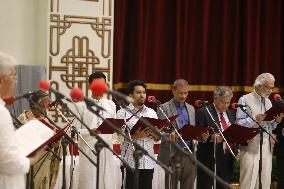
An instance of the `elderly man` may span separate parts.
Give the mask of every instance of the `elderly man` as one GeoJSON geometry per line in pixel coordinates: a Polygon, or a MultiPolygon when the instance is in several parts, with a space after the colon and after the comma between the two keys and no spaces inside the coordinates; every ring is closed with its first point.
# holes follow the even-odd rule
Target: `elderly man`
{"type": "MultiPolygon", "coordinates": [[[[276,128],[276,122],[264,121],[266,116],[265,112],[272,107],[271,101],[268,98],[272,92],[274,85],[275,80],[273,75],[269,73],[261,73],[256,79],[254,83],[254,91],[241,97],[238,103],[242,104],[247,106],[247,112],[261,125],[268,131],[271,133],[272,129],[276,128]]],[[[240,184],[241,188],[250,189],[259,188],[258,174],[259,168],[260,150],[260,136],[259,134],[251,140],[247,145],[242,145],[240,149],[240,184]]],[[[270,138],[268,134],[263,133],[262,158],[262,176],[261,174],[262,188],[266,189],[270,188],[271,180],[272,158],[272,149],[274,141],[270,138]]],[[[252,127],[256,128],[259,126],[242,111],[238,108],[236,118],[237,116],[237,124],[247,127],[253,128],[252,127]]]]}
{"type": "Polygon", "coordinates": [[[13,57],[7,54],[0,52],[0,183],[1,189],[25,189],[25,174],[29,171],[29,167],[37,162],[41,157],[43,153],[43,150],[37,151],[34,155],[29,157],[25,157],[20,151],[15,134],[11,116],[8,110],[5,106],[3,99],[13,96],[16,80],[16,73],[15,69],[16,61],[13,57]]]}
{"type": "MultiPolygon", "coordinates": [[[[219,127],[219,129],[215,128],[215,134],[211,135],[211,137],[208,137],[207,141],[203,143],[199,143],[197,153],[197,157],[199,161],[200,161],[213,171],[214,171],[214,164],[216,163],[216,174],[226,181],[229,182],[231,178],[233,169],[233,157],[230,153],[227,146],[224,141],[221,135],[218,131],[220,130],[222,132],[232,124],[235,123],[235,114],[232,110],[228,108],[230,104],[233,94],[230,88],[223,86],[218,86],[214,92],[214,101],[212,105],[208,106],[208,108],[217,124],[215,127],[219,127]],[[214,154],[215,153],[216,157],[215,159],[214,154]],[[213,161],[216,159],[216,162],[213,161]]],[[[196,125],[200,126],[204,126],[215,125],[211,117],[207,111],[205,107],[203,107],[196,112],[196,125]]],[[[197,174],[197,189],[207,189],[212,188],[213,184],[213,179],[203,172],[203,170],[198,169],[197,174]]],[[[218,183],[217,182],[216,189],[224,188],[223,186],[218,183]]]]}

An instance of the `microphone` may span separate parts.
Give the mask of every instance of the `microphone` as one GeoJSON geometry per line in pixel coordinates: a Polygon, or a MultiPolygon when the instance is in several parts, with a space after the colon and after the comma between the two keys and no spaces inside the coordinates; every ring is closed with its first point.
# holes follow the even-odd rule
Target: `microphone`
{"type": "Polygon", "coordinates": [[[236,110],[238,108],[243,108],[248,106],[246,105],[236,103],[232,103],[232,106],[231,104],[232,109],[236,110]]]}
{"type": "Polygon", "coordinates": [[[90,88],[90,89],[95,96],[103,96],[104,93],[107,93],[117,97],[124,100],[128,104],[133,102],[133,99],[130,97],[117,91],[112,90],[108,89],[108,87],[105,82],[101,81],[103,80],[96,79],[91,83],[90,88]]]}
{"type": "Polygon", "coordinates": [[[8,105],[12,105],[14,102],[14,101],[24,98],[28,98],[37,92],[29,92],[27,93],[26,93],[22,95],[9,97],[2,100],[8,105]]]}
{"type": "Polygon", "coordinates": [[[208,101],[196,100],[194,104],[195,107],[200,108],[204,106],[206,106],[210,103],[208,101]]]}
{"type": "Polygon", "coordinates": [[[51,103],[55,103],[52,105],[55,105],[56,101],[62,100],[63,99],[68,101],[69,102],[73,102],[63,94],[58,91],[55,89],[51,87],[50,83],[45,80],[40,80],[38,85],[41,90],[46,91],[50,91],[55,94],[55,96],[56,100],[53,102],[51,103]]]}
{"type": "Polygon", "coordinates": [[[153,102],[157,104],[158,106],[161,105],[161,102],[154,97],[156,96],[148,96],[147,100],[149,101],[147,102],[153,102]]]}
{"type": "Polygon", "coordinates": [[[274,100],[275,101],[284,103],[283,99],[282,98],[279,94],[274,94],[273,98],[274,100]]]}
{"type": "Polygon", "coordinates": [[[105,112],[105,109],[97,104],[91,99],[88,98],[84,96],[84,94],[80,88],[72,88],[70,92],[70,95],[73,101],[76,102],[85,101],[86,105],[89,106],[94,106],[98,108],[100,110],[104,110],[105,112]]]}

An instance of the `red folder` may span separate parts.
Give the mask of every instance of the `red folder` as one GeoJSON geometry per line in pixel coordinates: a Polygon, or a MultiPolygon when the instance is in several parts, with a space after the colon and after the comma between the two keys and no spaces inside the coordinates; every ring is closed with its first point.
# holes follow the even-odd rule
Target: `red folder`
{"type": "Polygon", "coordinates": [[[131,132],[131,134],[135,133],[135,132],[138,128],[145,129],[147,127],[144,123],[144,121],[148,122],[149,123],[153,126],[158,127],[156,128],[161,130],[161,131],[171,123],[179,116],[177,115],[173,115],[175,116],[169,117],[169,121],[166,119],[160,119],[145,117],[141,117],[137,122],[132,128],[130,132],[131,132]]]}
{"type": "Polygon", "coordinates": [[[267,114],[264,120],[265,121],[270,121],[276,118],[273,118],[277,115],[281,114],[279,113],[284,113],[284,107],[273,107],[271,108],[267,111],[264,113],[267,114]]]}
{"type": "Polygon", "coordinates": [[[118,128],[121,128],[125,123],[124,119],[118,119],[110,118],[106,118],[103,122],[97,129],[101,134],[114,134],[112,133],[116,132],[110,125],[109,127],[109,122],[110,122],[118,128]]]}
{"type": "Polygon", "coordinates": [[[259,128],[249,128],[235,124],[233,124],[227,128],[223,133],[224,136],[228,142],[229,143],[245,143],[249,140],[256,136],[259,132],[259,128]]]}
{"type": "Polygon", "coordinates": [[[212,128],[211,126],[203,127],[199,126],[185,125],[180,129],[179,128],[179,132],[184,140],[187,140],[185,141],[196,139],[200,137],[201,135],[202,134],[207,132],[211,130],[212,128]]]}

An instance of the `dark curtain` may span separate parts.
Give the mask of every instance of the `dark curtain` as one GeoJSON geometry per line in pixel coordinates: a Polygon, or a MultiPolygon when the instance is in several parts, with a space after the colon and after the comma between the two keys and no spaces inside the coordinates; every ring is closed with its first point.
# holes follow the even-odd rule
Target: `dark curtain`
{"type": "Polygon", "coordinates": [[[188,80],[191,86],[191,90],[188,101],[192,103],[196,99],[207,99],[212,101],[212,92],[216,85],[227,85],[232,87],[235,93],[234,100],[237,100],[240,95],[248,91],[245,86],[252,86],[257,75],[264,72],[270,72],[276,77],[276,91],[281,91],[284,84],[282,76],[283,42],[284,1],[279,0],[165,0],[116,0],[114,10],[115,17],[114,32],[114,87],[119,90],[125,87],[128,81],[136,79],[144,80],[150,88],[147,95],[155,95],[164,102],[171,97],[170,86],[175,79],[182,78],[188,80]]]}

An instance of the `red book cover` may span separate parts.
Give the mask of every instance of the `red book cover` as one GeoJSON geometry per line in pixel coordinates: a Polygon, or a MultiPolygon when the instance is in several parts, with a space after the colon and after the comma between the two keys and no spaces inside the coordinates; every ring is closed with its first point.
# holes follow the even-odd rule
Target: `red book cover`
{"type": "Polygon", "coordinates": [[[259,128],[249,128],[235,124],[233,124],[227,128],[223,133],[224,136],[228,142],[229,143],[245,143],[249,140],[256,136],[259,132],[259,128]]]}
{"type": "Polygon", "coordinates": [[[267,111],[264,113],[267,114],[264,120],[265,121],[269,121],[273,120],[275,116],[281,114],[279,113],[284,113],[284,107],[273,107],[271,108],[267,111]]]}
{"type": "Polygon", "coordinates": [[[132,128],[131,130],[131,134],[135,133],[135,132],[138,128],[145,129],[147,127],[144,122],[147,122],[153,126],[158,127],[156,128],[161,130],[161,131],[171,123],[179,116],[177,115],[173,115],[175,116],[169,117],[169,121],[168,119],[160,119],[145,117],[141,117],[137,122],[132,128]]]}
{"type": "Polygon", "coordinates": [[[211,130],[212,128],[211,126],[203,127],[199,126],[185,125],[180,129],[179,128],[179,132],[184,140],[187,140],[185,141],[196,139],[200,137],[201,135],[202,134],[207,132],[211,130]]]}
{"type": "Polygon", "coordinates": [[[124,124],[125,123],[124,119],[107,118],[103,121],[103,123],[96,129],[102,134],[114,134],[112,133],[117,132],[108,124],[111,124],[117,127],[117,128],[121,128],[124,124]]]}

